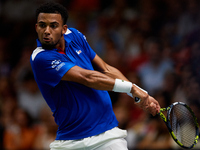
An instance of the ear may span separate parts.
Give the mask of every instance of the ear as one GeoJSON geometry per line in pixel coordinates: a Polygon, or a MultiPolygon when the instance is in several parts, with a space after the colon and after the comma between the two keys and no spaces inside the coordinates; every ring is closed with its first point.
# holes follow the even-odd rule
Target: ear
{"type": "Polygon", "coordinates": [[[36,22],[35,27],[36,33],[37,31],[37,26],[38,26],[36,22]]]}
{"type": "Polygon", "coordinates": [[[68,26],[67,25],[63,25],[62,35],[63,33],[64,35],[67,31],[68,26]]]}

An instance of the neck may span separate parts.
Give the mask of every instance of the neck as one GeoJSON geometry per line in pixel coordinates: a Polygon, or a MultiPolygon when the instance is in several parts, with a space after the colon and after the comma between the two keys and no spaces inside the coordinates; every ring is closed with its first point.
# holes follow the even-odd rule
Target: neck
{"type": "Polygon", "coordinates": [[[62,36],[59,42],[56,46],[56,48],[62,49],[64,52],[65,48],[65,43],[64,36],[62,36]]]}

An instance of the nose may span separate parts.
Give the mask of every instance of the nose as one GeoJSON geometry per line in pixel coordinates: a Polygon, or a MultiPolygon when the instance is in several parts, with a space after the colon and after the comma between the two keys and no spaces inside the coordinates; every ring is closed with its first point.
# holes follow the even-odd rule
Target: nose
{"type": "Polygon", "coordinates": [[[45,33],[44,31],[45,34],[50,34],[50,27],[48,25],[45,29],[45,33]]]}

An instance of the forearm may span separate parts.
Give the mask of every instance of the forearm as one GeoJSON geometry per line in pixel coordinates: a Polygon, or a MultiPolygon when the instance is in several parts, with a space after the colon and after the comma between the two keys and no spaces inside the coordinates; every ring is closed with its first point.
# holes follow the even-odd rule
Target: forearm
{"type": "Polygon", "coordinates": [[[102,73],[110,77],[115,79],[119,79],[127,81],[129,81],[118,69],[113,67],[109,65],[107,65],[106,68],[106,70],[103,70],[102,73]]]}
{"type": "Polygon", "coordinates": [[[99,90],[103,90],[112,91],[113,87],[115,83],[115,79],[112,78],[102,73],[97,71],[89,70],[84,69],[77,66],[73,66],[62,78],[62,80],[76,82],[85,85],[85,86],[99,90]]]}
{"type": "MultiPolygon", "coordinates": [[[[127,91],[127,92],[124,93],[132,93],[133,95],[133,97],[139,97],[143,99],[143,98],[147,97],[148,93],[147,95],[147,92],[141,91],[142,90],[138,88],[134,83],[132,84],[132,83],[130,84],[126,83],[129,82],[130,82],[118,69],[107,64],[105,64],[103,68],[102,66],[103,69],[99,69],[99,71],[108,76],[109,77],[110,77],[116,80],[116,79],[118,80],[119,79],[123,81],[123,82],[121,83],[120,82],[119,80],[117,83],[118,83],[123,85],[121,85],[122,89],[124,85],[125,89],[127,85],[128,86],[132,85],[132,86],[129,92],[129,87],[127,91]],[[124,81],[128,81],[126,82],[124,82],[124,81]]],[[[120,90],[118,91],[117,89],[116,92],[119,92],[120,90]]],[[[115,81],[115,83],[116,85],[116,83],[115,81]]],[[[123,89],[121,90],[123,91],[123,89]]]]}
{"type": "Polygon", "coordinates": [[[118,92],[128,93],[132,94],[133,98],[136,97],[140,98],[142,100],[136,105],[138,105],[143,109],[149,112],[153,115],[154,115],[159,112],[160,108],[160,107],[157,101],[146,93],[145,91],[138,87],[133,83],[129,82],[127,78],[117,69],[111,66],[106,63],[97,55],[96,55],[92,62],[94,68],[102,73],[108,77],[109,77],[112,79],[113,91],[118,92]],[[129,83],[127,83],[123,81],[127,81],[129,83]],[[120,79],[118,80],[115,79],[120,79]],[[120,80],[121,78],[121,82],[120,80]]]}
{"type": "Polygon", "coordinates": [[[110,68],[113,69],[108,71],[102,73],[102,72],[92,70],[88,70],[81,68],[77,66],[73,66],[63,77],[62,80],[76,82],[85,85],[85,86],[99,90],[113,91],[117,92],[128,93],[136,91],[135,86],[131,84],[133,83],[127,81],[127,79],[123,76],[121,72],[114,68],[110,68]],[[115,81],[118,80],[118,82],[115,81]],[[119,77],[119,81],[118,79],[119,77]]]}
{"type": "MultiPolygon", "coordinates": [[[[111,66],[107,64],[106,65],[105,70],[101,71],[102,73],[112,78],[116,79],[120,79],[125,81],[130,82],[118,69],[111,66]]],[[[134,93],[133,96],[135,97],[143,95],[145,96],[147,95],[146,93],[142,94],[137,92],[138,91],[138,87],[133,83],[131,90],[129,93],[134,93]]]]}
{"type": "Polygon", "coordinates": [[[94,69],[114,79],[121,79],[127,81],[129,80],[116,68],[111,66],[106,63],[97,55],[96,55],[92,62],[94,69]]]}
{"type": "Polygon", "coordinates": [[[108,76],[107,75],[97,71],[91,71],[87,72],[87,75],[85,77],[87,78],[81,78],[83,79],[82,84],[84,84],[84,85],[95,89],[100,90],[112,91],[115,83],[115,79],[112,78],[108,76]]]}

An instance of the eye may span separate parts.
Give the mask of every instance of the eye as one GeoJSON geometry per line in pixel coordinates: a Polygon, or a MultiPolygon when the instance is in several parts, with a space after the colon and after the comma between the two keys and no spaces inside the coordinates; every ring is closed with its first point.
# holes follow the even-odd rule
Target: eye
{"type": "Polygon", "coordinates": [[[40,28],[45,28],[46,26],[47,25],[42,23],[40,24],[39,25],[40,28]]]}
{"type": "Polygon", "coordinates": [[[56,24],[51,24],[50,27],[54,29],[58,27],[58,25],[56,24]]]}

